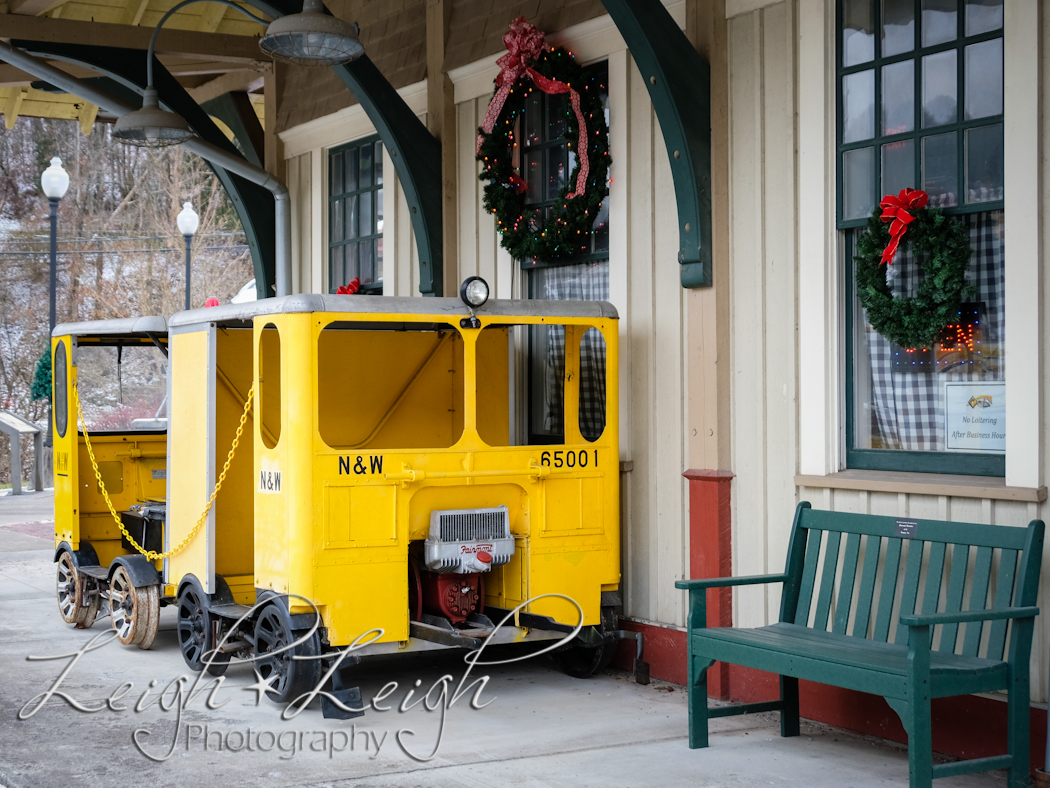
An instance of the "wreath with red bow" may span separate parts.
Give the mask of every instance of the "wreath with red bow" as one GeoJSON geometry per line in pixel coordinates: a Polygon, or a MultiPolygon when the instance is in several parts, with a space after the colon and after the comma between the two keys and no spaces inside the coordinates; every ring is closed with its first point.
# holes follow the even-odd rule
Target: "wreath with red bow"
{"type": "Polygon", "coordinates": [[[558,260],[589,250],[594,220],[608,191],[608,171],[611,163],[601,85],[563,48],[550,49],[543,34],[521,16],[512,23],[503,40],[508,52],[497,61],[501,70],[495,81],[496,89],[478,133],[476,153],[483,166],[479,178],[487,182],[484,188],[484,207],[495,215],[502,246],[516,259],[558,260]],[[542,196],[528,194],[528,182],[522,175],[525,154],[516,132],[528,95],[536,89],[548,94],[569,94],[565,139],[577,161],[552,207],[545,211],[527,206],[542,196]]]}
{"type": "Polygon", "coordinates": [[[869,217],[866,229],[859,238],[855,257],[857,294],[871,327],[891,342],[908,349],[928,348],[943,340],[946,327],[958,321],[960,304],[974,294],[974,287],[967,283],[965,276],[973,253],[966,228],[960,220],[945,215],[940,209],[926,207],[928,196],[924,191],[905,189],[897,195],[887,195],[869,217]],[[887,282],[887,271],[900,247],[910,247],[925,275],[913,297],[895,296],[887,282]]]}

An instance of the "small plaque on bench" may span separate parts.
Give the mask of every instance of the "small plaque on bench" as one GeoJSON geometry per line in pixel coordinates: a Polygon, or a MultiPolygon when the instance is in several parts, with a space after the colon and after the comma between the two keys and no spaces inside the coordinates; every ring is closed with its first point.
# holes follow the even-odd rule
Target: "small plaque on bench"
{"type": "Polygon", "coordinates": [[[904,538],[914,538],[916,534],[917,521],[897,519],[896,522],[896,536],[904,538]]]}

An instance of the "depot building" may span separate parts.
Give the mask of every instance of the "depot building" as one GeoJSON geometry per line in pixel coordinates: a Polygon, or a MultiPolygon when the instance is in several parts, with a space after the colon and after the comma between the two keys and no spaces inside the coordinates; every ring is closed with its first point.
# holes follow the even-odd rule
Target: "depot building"
{"type": "MultiPolygon", "coordinates": [[[[288,235],[275,225],[272,193],[220,171],[235,200],[253,254],[258,295],[337,292],[353,283],[362,297],[455,295],[467,277],[484,278],[495,298],[611,301],[619,316],[621,626],[641,633],[653,677],[686,681],[686,595],[673,586],[677,579],[781,572],[797,502],[828,510],[1015,526],[1046,518],[1047,418],[1050,366],[1043,280],[1046,118],[1049,18],[1038,0],[527,0],[332,0],[330,14],[358,25],[364,55],[344,66],[318,68],[269,60],[254,41],[265,28],[224,6],[196,6],[172,14],[157,42],[160,103],[185,116],[198,136],[261,165],[287,189],[288,235]],[[912,188],[963,225],[973,252],[965,278],[969,289],[948,334],[928,349],[893,341],[895,325],[862,305],[864,230],[882,198],[912,188]],[[544,235],[574,189],[583,146],[565,133],[581,126],[573,91],[531,86],[526,95],[503,96],[518,112],[501,131],[498,77],[521,77],[505,39],[520,16],[582,68],[591,109],[582,125],[602,135],[593,167],[607,166],[607,185],[577,242],[557,247],[524,239],[512,250],[501,243],[517,218],[494,206],[480,135],[510,134],[514,177],[496,185],[517,200],[529,231],[544,235]]],[[[145,48],[153,28],[173,4],[165,0],[8,0],[0,17],[0,38],[76,76],[105,75],[143,91],[145,75],[107,47],[145,48]]],[[[934,703],[934,749],[968,757],[999,752],[1006,727],[1005,699],[989,694],[934,703]]],[[[516,368],[514,441],[538,449],[557,440],[560,390],[545,346],[516,368]]],[[[9,128],[21,114],[80,119],[84,130],[122,114],[104,104],[32,87],[38,78],[11,64],[0,66],[0,106],[9,128]]],[[[803,683],[802,716],[885,737],[906,741],[901,723],[881,698],[803,683]]],[[[779,620],[780,588],[769,585],[710,596],[710,623],[756,627],[779,620]]],[[[1043,761],[1050,642],[1045,613],[1037,619],[1031,662],[1033,761],[1043,761]]],[[[775,696],[776,676],[719,664],[708,682],[712,696],[752,701],[775,696]]],[[[922,283],[906,244],[887,275],[896,297],[914,296],[922,283]]],[[[581,389],[581,425],[605,423],[601,389],[581,389]]],[[[268,19],[300,10],[289,0],[252,0],[246,5],[268,19]]],[[[595,346],[581,363],[604,370],[603,348],[595,346]]],[[[630,667],[634,642],[621,644],[621,666],[630,667]]],[[[1050,610],[1045,576],[1039,606],[1050,610]]]]}

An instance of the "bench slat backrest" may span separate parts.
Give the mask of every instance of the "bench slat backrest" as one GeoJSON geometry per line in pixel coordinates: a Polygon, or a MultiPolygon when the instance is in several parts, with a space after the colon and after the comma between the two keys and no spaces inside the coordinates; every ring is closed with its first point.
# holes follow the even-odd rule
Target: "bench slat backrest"
{"type": "MultiPolygon", "coordinates": [[[[1035,520],[1026,528],[921,520],[814,510],[805,502],[797,508],[786,570],[789,577],[782,600],[781,621],[883,642],[907,643],[908,628],[896,625],[901,615],[1035,605],[1043,525],[1035,520]]],[[[934,629],[934,647],[943,652],[1002,659],[1007,645],[1008,621],[941,625],[934,629]]]]}

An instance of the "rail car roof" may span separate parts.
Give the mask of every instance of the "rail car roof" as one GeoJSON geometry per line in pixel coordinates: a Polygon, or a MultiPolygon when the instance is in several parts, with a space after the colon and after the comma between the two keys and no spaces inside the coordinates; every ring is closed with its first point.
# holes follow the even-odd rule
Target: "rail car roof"
{"type": "Polygon", "coordinates": [[[167,320],[160,316],[144,316],[128,318],[57,324],[52,333],[53,337],[65,336],[118,337],[133,337],[149,339],[151,335],[166,337],[168,330],[167,320]]]}
{"type": "MultiPolygon", "coordinates": [[[[212,322],[221,323],[233,323],[251,321],[255,316],[276,314],[305,313],[412,314],[423,316],[447,315],[450,322],[469,316],[469,310],[459,298],[390,297],[380,296],[318,294],[299,294],[244,303],[184,311],[172,316],[167,324],[172,328],[212,322]]],[[[602,301],[573,301],[492,299],[475,311],[479,317],[493,316],[511,318],[518,317],[619,318],[616,309],[612,304],[602,301]]]]}

